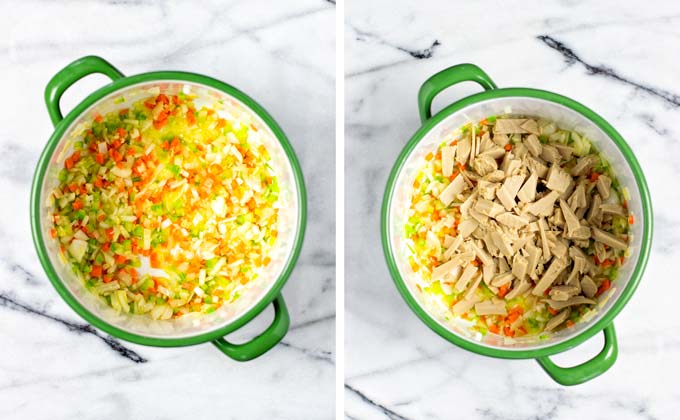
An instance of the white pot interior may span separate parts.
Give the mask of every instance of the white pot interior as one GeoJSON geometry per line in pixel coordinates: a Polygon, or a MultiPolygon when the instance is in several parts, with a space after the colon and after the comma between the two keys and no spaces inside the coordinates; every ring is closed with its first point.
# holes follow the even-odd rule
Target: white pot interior
{"type": "Polygon", "coordinates": [[[619,297],[630,280],[639,257],[642,237],[642,228],[644,224],[640,189],[636,182],[632,171],[618,147],[598,126],[578,112],[559,104],[542,99],[526,97],[507,97],[488,100],[470,105],[450,115],[430,130],[409,154],[396,178],[389,214],[389,239],[399,272],[410,292],[421,307],[443,326],[466,340],[489,347],[510,350],[532,350],[557,344],[579,334],[605,314],[619,297]],[[479,121],[489,116],[511,114],[531,116],[553,121],[562,128],[574,130],[588,137],[594,145],[611,163],[614,173],[630,195],[628,202],[629,209],[637,220],[631,227],[631,243],[630,256],[621,268],[617,279],[613,281],[611,289],[601,297],[595,310],[572,328],[565,329],[541,339],[536,336],[515,339],[490,333],[485,336],[470,329],[473,323],[453,316],[439,300],[419,291],[415,286],[419,285],[423,288],[428,285],[411,269],[407,259],[412,254],[406,245],[404,231],[415,175],[422,166],[426,155],[435,150],[445,136],[456,131],[466,123],[479,121]]]}
{"type": "Polygon", "coordinates": [[[200,84],[183,81],[163,80],[132,85],[112,93],[101,99],[85,111],[68,127],[50,158],[40,194],[40,226],[51,263],[63,283],[74,297],[90,312],[107,323],[125,331],[144,336],[160,338],[183,338],[197,335],[221,328],[235,321],[261,300],[278,279],[293,251],[298,223],[298,193],[291,165],[283,148],[270,128],[257,114],[237,99],[221,91],[200,84]],[[58,184],[58,173],[63,166],[65,158],[71,154],[73,143],[81,138],[82,133],[95,114],[104,114],[122,109],[139,100],[161,93],[172,96],[180,91],[197,95],[195,102],[198,108],[211,105],[218,101],[224,101],[223,109],[217,111],[222,118],[243,124],[253,124],[257,129],[256,133],[251,130],[251,136],[260,136],[271,157],[270,164],[276,173],[280,186],[278,227],[279,235],[271,255],[271,262],[260,274],[257,279],[244,286],[238,299],[230,304],[226,304],[211,314],[188,314],[177,319],[163,320],[153,320],[147,315],[119,314],[84,288],[82,282],[77,278],[60,253],[57,241],[51,239],[48,233],[51,226],[48,219],[47,197],[58,184]],[[119,97],[124,97],[126,102],[116,103],[119,97]]]}

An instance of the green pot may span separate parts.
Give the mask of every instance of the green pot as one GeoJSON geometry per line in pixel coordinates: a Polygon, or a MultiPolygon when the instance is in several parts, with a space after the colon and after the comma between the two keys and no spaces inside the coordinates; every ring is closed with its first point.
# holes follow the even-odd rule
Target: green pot
{"type": "Polygon", "coordinates": [[[191,73],[168,71],[147,73],[126,77],[110,64],[99,57],[88,56],[71,63],[55,75],[47,84],[45,98],[48,111],[55,128],[38,162],[32,185],[30,210],[33,239],[41,263],[48,277],[62,298],[81,316],[88,322],[111,335],[127,341],[150,346],[171,347],[192,345],[211,341],[229,357],[241,361],[253,359],[265,353],[278,343],[288,331],[290,320],[281,291],[291,272],[300,253],[306,222],[306,194],[301,170],[293,150],[283,131],[268,113],[252,99],[232,86],[205,76],[191,73]],[[124,108],[136,101],[158,93],[174,94],[181,91],[197,94],[197,104],[214,103],[217,99],[224,102],[226,112],[254,125],[263,134],[264,142],[272,157],[270,163],[279,177],[281,205],[279,237],[272,253],[272,261],[261,276],[248,287],[236,301],[211,313],[192,318],[189,314],[177,320],[154,321],[150,317],[116,313],[86,290],[59,253],[58,244],[47,235],[50,228],[47,217],[46,199],[58,182],[57,175],[85,123],[93,118],[94,113],[102,114],[124,108]],[[91,94],[63,118],[58,101],[66,89],[83,77],[95,73],[102,73],[113,81],[91,94]],[[269,304],[273,304],[275,313],[274,320],[266,330],[252,340],[242,344],[233,344],[225,340],[224,336],[242,327],[264,310],[269,304]]]}
{"type": "Polygon", "coordinates": [[[512,359],[535,359],[554,380],[563,385],[579,384],[594,378],[608,370],[617,358],[617,345],[613,320],[629,300],[639,284],[649,256],[652,237],[652,209],[647,183],[638,162],[630,148],[618,132],[599,115],[576,101],[551,92],[526,88],[497,88],[494,82],[479,67],[469,64],[461,64],[444,70],[428,79],[420,88],[418,102],[422,124],[401,152],[390,174],[383,200],[381,226],[382,242],[388,266],[396,286],[408,305],[425,324],[446,340],[469,351],[492,357],[512,359]],[[404,227],[415,173],[422,165],[424,156],[436,149],[443,136],[470,121],[478,121],[491,115],[503,114],[508,112],[546,118],[585,134],[609,160],[622,185],[627,187],[630,195],[627,205],[636,218],[631,228],[631,254],[611,288],[600,300],[594,315],[571,328],[547,335],[542,339],[535,337],[524,340],[509,340],[491,333],[483,336],[468,329],[464,322],[454,319],[445,319],[447,310],[424,304],[427,298],[414,287],[416,276],[410,268],[407,260],[409,252],[404,241],[404,227]],[[604,332],[604,345],[602,351],[592,359],[573,367],[558,367],[549,356],[571,349],[600,332],[604,332]],[[462,99],[448,106],[433,116],[430,111],[433,98],[446,88],[464,81],[473,81],[480,85],[485,91],[462,99]]]}

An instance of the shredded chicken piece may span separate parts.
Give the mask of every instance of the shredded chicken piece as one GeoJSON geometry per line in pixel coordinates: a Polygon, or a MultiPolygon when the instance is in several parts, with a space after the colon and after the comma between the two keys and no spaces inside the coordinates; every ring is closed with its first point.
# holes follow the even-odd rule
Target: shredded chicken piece
{"type": "Polygon", "coordinates": [[[494,133],[501,134],[512,134],[519,133],[521,134],[528,133],[528,130],[522,126],[528,121],[525,119],[507,119],[498,119],[494,127],[494,133]]]}
{"type": "Polygon", "coordinates": [[[494,202],[484,199],[479,199],[473,208],[480,213],[485,215],[489,217],[494,217],[498,215],[504,211],[502,206],[494,202]]]}
{"type": "Polygon", "coordinates": [[[466,186],[466,184],[462,176],[456,176],[442,192],[439,196],[439,199],[447,206],[452,202],[458,194],[462,193],[466,186]]]}
{"type": "Polygon", "coordinates": [[[553,164],[550,168],[547,177],[546,187],[553,191],[560,193],[564,193],[569,187],[572,182],[572,177],[566,172],[560,168],[558,164],[553,164]]]}
{"type": "Polygon", "coordinates": [[[588,276],[586,275],[581,279],[580,284],[584,294],[589,298],[593,298],[597,292],[598,288],[594,281],[588,276]]]}
{"type": "Polygon", "coordinates": [[[455,148],[450,146],[442,147],[441,153],[442,171],[443,176],[449,178],[453,173],[455,152],[455,148]]]}
{"type": "Polygon", "coordinates": [[[500,274],[497,274],[490,282],[492,286],[496,287],[500,287],[511,282],[513,280],[514,276],[511,271],[507,271],[500,274]]]}
{"type": "Polygon", "coordinates": [[[456,150],[456,161],[461,165],[467,164],[470,153],[471,147],[471,142],[470,138],[466,138],[458,142],[456,150]]]}
{"type": "Polygon", "coordinates": [[[543,145],[542,150],[540,157],[546,161],[555,164],[561,161],[562,157],[559,151],[555,146],[549,145],[543,145]]]}
{"type": "Polygon", "coordinates": [[[537,157],[541,155],[542,151],[542,146],[540,142],[538,137],[534,134],[532,134],[526,137],[525,143],[530,153],[535,157],[537,157]]]}
{"type": "Polygon", "coordinates": [[[479,175],[483,176],[495,171],[498,167],[496,160],[491,156],[487,154],[481,154],[483,155],[476,156],[473,162],[473,166],[475,170],[479,175]]]}
{"type": "Polygon", "coordinates": [[[613,235],[609,233],[603,231],[597,228],[593,227],[592,230],[592,235],[595,240],[616,249],[625,250],[628,248],[627,243],[613,235]]]}
{"type": "Polygon", "coordinates": [[[466,267],[458,280],[455,285],[455,289],[461,292],[466,289],[470,280],[477,274],[478,270],[475,266],[470,264],[466,267]]]}
{"type": "Polygon", "coordinates": [[[565,301],[558,301],[551,299],[547,300],[548,304],[555,310],[560,310],[566,307],[570,306],[586,304],[595,304],[597,301],[590,299],[583,296],[576,296],[572,297],[565,301]]]}
{"type": "Polygon", "coordinates": [[[557,301],[566,301],[580,292],[580,287],[565,285],[561,286],[556,286],[552,287],[548,295],[553,299],[557,301]]]}
{"type": "Polygon", "coordinates": [[[526,211],[536,216],[550,216],[554,210],[554,206],[556,201],[559,197],[559,192],[552,191],[540,199],[532,203],[529,203],[525,208],[526,211]]]}
{"type": "Polygon", "coordinates": [[[612,180],[608,176],[601,174],[603,175],[599,175],[596,184],[597,189],[601,196],[603,200],[607,200],[609,197],[611,192],[611,188],[612,180]]]}
{"type": "Polygon", "coordinates": [[[506,210],[512,210],[516,205],[515,198],[524,180],[524,176],[518,175],[514,175],[506,178],[501,188],[497,192],[497,196],[501,203],[502,203],[506,210]]]}
{"type": "Polygon", "coordinates": [[[545,331],[550,331],[554,329],[566,321],[571,313],[571,309],[568,307],[561,311],[555,316],[549,320],[545,327],[545,331]]]}
{"type": "Polygon", "coordinates": [[[495,302],[491,300],[486,300],[488,301],[483,301],[474,305],[476,313],[479,315],[507,315],[507,312],[504,301],[499,301],[495,302]]]}
{"type": "Polygon", "coordinates": [[[532,292],[533,295],[539,296],[543,295],[546,290],[550,287],[560,273],[568,266],[569,260],[566,258],[554,258],[548,268],[534,288],[532,292]]]}

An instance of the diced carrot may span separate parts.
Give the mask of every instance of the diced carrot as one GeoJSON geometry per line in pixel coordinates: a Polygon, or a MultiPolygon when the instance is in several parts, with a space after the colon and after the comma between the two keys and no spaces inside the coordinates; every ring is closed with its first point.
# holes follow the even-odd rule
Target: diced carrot
{"type": "Polygon", "coordinates": [[[110,249],[111,244],[108,242],[103,244],[101,249],[106,252],[108,252],[110,249]]]}
{"type": "Polygon", "coordinates": [[[102,153],[97,153],[95,156],[95,158],[96,162],[100,165],[104,165],[105,161],[105,155],[102,153]]]}
{"type": "Polygon", "coordinates": [[[509,290],[509,286],[508,284],[504,284],[499,288],[498,295],[500,298],[504,298],[506,294],[507,294],[509,290]]]}
{"type": "Polygon", "coordinates": [[[596,182],[598,179],[600,175],[600,173],[593,171],[590,175],[590,181],[592,182],[596,182]]]}
{"type": "Polygon", "coordinates": [[[509,326],[505,326],[503,330],[504,334],[505,335],[511,337],[512,337],[516,334],[515,333],[509,326]]]}
{"type": "Polygon", "coordinates": [[[72,155],[71,154],[71,158],[74,164],[78,162],[80,159],[80,152],[78,151],[74,151],[72,155]]]}
{"type": "Polygon", "coordinates": [[[507,151],[511,151],[512,149],[512,144],[509,143],[505,145],[504,148],[507,151]]]}
{"type": "Polygon", "coordinates": [[[152,268],[160,268],[162,264],[162,259],[161,255],[157,252],[152,252],[150,256],[150,264],[152,268]]]}
{"type": "Polygon", "coordinates": [[[103,188],[104,183],[102,177],[98,175],[94,182],[94,185],[98,188],[103,188]]]}
{"type": "Polygon", "coordinates": [[[75,200],[72,205],[74,210],[78,210],[82,209],[84,205],[83,204],[80,200],[75,200]]]}
{"type": "Polygon", "coordinates": [[[515,312],[508,314],[508,316],[506,318],[508,323],[513,323],[519,318],[520,314],[516,312],[515,312]]]}
{"type": "Polygon", "coordinates": [[[117,139],[112,142],[112,144],[113,148],[117,149],[118,148],[122,145],[122,142],[119,140],[117,139]]]}
{"type": "Polygon", "coordinates": [[[515,312],[520,314],[520,315],[524,313],[524,309],[520,306],[519,305],[514,307],[510,310],[510,312],[515,313],[515,312]]]}
{"type": "Polygon", "coordinates": [[[65,165],[66,169],[72,169],[74,165],[74,163],[70,157],[65,160],[65,165]]]}
{"type": "Polygon", "coordinates": [[[548,307],[548,312],[549,310],[550,314],[555,315],[559,312],[558,311],[549,306],[548,307]]]}
{"type": "Polygon", "coordinates": [[[129,111],[129,109],[128,108],[124,108],[119,111],[119,115],[123,116],[128,115],[129,111]]]}
{"type": "Polygon", "coordinates": [[[196,122],[195,114],[193,110],[191,109],[189,109],[186,116],[188,124],[191,126],[195,124],[196,122]]]}
{"type": "Polygon", "coordinates": [[[573,320],[567,320],[566,323],[567,328],[570,328],[574,326],[575,324],[573,320]]]}
{"type": "Polygon", "coordinates": [[[124,128],[120,127],[117,130],[118,135],[122,138],[123,138],[127,135],[127,131],[124,128]]]}
{"type": "Polygon", "coordinates": [[[633,214],[631,213],[629,216],[628,221],[629,225],[633,225],[635,221],[633,214]]]}
{"type": "Polygon", "coordinates": [[[101,115],[97,114],[94,118],[95,122],[100,123],[103,121],[103,117],[101,115]]]}
{"type": "Polygon", "coordinates": [[[158,95],[156,99],[157,102],[161,102],[167,105],[168,103],[169,105],[169,100],[166,95],[161,93],[161,94],[158,95]]]}
{"type": "Polygon", "coordinates": [[[124,256],[123,255],[117,254],[114,259],[117,264],[124,264],[127,260],[128,259],[124,256]]]}
{"type": "Polygon", "coordinates": [[[113,280],[113,276],[111,275],[105,275],[103,278],[103,282],[106,283],[108,283],[112,281],[113,280]]]}
{"type": "Polygon", "coordinates": [[[548,296],[551,290],[551,288],[548,288],[544,293],[545,296],[548,296]]]}
{"type": "Polygon", "coordinates": [[[109,228],[105,230],[105,233],[109,239],[113,239],[114,233],[114,232],[113,228],[109,228]]]}
{"type": "Polygon", "coordinates": [[[456,140],[453,141],[449,143],[450,146],[454,146],[458,144],[458,141],[456,140]]]}
{"type": "Polygon", "coordinates": [[[608,279],[604,279],[600,286],[599,287],[597,293],[596,291],[596,296],[599,296],[606,291],[610,289],[611,285],[611,281],[608,279]]]}
{"type": "Polygon", "coordinates": [[[527,330],[522,326],[521,325],[518,329],[518,331],[520,334],[521,335],[525,335],[527,334],[527,330]]]}
{"type": "Polygon", "coordinates": [[[116,150],[114,149],[110,151],[110,154],[112,158],[115,162],[120,162],[122,159],[122,155],[116,150]]]}
{"type": "Polygon", "coordinates": [[[498,334],[500,331],[499,325],[493,324],[488,327],[488,329],[489,331],[495,334],[498,334]]]}
{"type": "Polygon", "coordinates": [[[180,140],[178,137],[174,137],[171,142],[170,144],[170,148],[176,151],[178,151],[181,145],[180,140]]]}
{"type": "Polygon", "coordinates": [[[154,109],[155,107],[155,101],[148,100],[144,102],[144,106],[149,109],[154,109]]]}
{"type": "Polygon", "coordinates": [[[57,236],[57,232],[55,228],[51,228],[53,229],[50,229],[50,235],[52,239],[55,239],[57,236]]]}
{"type": "Polygon", "coordinates": [[[100,265],[93,265],[90,272],[90,275],[94,277],[100,277],[102,274],[102,266],[100,265]]]}

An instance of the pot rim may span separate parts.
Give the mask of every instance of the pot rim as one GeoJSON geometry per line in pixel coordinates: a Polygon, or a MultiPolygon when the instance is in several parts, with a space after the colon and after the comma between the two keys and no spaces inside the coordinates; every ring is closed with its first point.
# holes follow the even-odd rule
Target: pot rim
{"type": "Polygon", "coordinates": [[[651,247],[653,221],[651,200],[646,180],[641,168],[631,149],[620,134],[602,117],[587,107],[576,101],[556,93],[538,89],[537,88],[498,88],[471,95],[449,105],[423,123],[404,147],[398,157],[390,173],[385,190],[381,211],[381,237],[383,250],[390,274],[398,290],[412,311],[431,329],[447,341],[472,352],[496,358],[517,359],[537,358],[563,352],[577,346],[612,324],[613,320],[628,302],[637,288],[649,258],[651,247]],[[576,112],[596,125],[606,134],[622,153],[634,176],[641,198],[643,228],[640,252],[636,265],[626,286],[612,306],[598,320],[578,334],[555,344],[535,349],[505,349],[474,342],[460,336],[444,326],[425,310],[412,294],[399,272],[389,239],[389,215],[396,181],[407,158],[419,142],[444,119],[468,106],[489,100],[508,97],[541,99],[562,105],[576,112]]]}
{"type": "Polygon", "coordinates": [[[113,336],[131,342],[148,346],[167,347],[175,347],[193,345],[215,340],[228,334],[244,326],[266,308],[276,297],[290,276],[301,251],[307,219],[306,190],[301,168],[292,146],[281,128],[265,109],[249,96],[232,86],[213,78],[199,74],[180,71],[155,71],[119,78],[91,93],[68,113],[56,126],[41,154],[33,177],[30,200],[30,213],[32,237],[40,262],[54,288],[66,303],[87,322],[113,336]],[[298,200],[297,225],[292,250],[279,276],[266,293],[244,313],[227,324],[211,330],[190,336],[166,338],[146,336],[121,329],[103,320],[84,307],[61,281],[49,258],[40,226],[40,192],[50,160],[57,145],[73,122],[93,105],[100,100],[111,94],[133,85],[150,82],[188,82],[197,84],[223,92],[238,100],[259,117],[271,130],[277,140],[281,145],[291,166],[298,200]]]}

